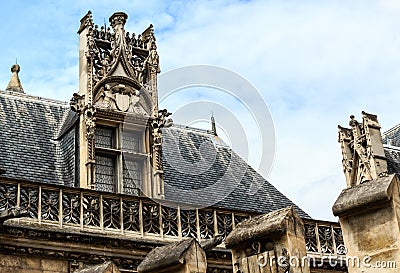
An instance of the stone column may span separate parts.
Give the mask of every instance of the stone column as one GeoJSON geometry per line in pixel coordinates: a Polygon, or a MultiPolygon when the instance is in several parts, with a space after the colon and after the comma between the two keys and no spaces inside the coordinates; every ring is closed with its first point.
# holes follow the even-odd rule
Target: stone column
{"type": "Polygon", "coordinates": [[[333,207],[333,212],[335,216],[339,216],[345,244],[347,249],[348,273],[357,273],[362,272],[364,273],[397,272],[393,267],[400,268],[400,210],[399,181],[396,175],[388,175],[383,177],[343,190],[333,207]]]}
{"type": "Polygon", "coordinates": [[[250,219],[239,224],[229,235],[225,240],[226,248],[231,249],[232,255],[234,272],[252,273],[277,272],[306,273],[310,272],[307,260],[306,245],[304,235],[304,226],[302,221],[295,210],[291,207],[289,207],[250,219]]]}

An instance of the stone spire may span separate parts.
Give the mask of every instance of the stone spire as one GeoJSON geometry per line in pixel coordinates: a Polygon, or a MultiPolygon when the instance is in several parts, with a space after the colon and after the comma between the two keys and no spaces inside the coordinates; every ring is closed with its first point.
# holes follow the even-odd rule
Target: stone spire
{"type": "Polygon", "coordinates": [[[12,75],[10,80],[7,86],[6,90],[9,91],[24,93],[24,91],[19,78],[18,74],[20,71],[20,67],[18,64],[14,64],[11,68],[12,75]]]}

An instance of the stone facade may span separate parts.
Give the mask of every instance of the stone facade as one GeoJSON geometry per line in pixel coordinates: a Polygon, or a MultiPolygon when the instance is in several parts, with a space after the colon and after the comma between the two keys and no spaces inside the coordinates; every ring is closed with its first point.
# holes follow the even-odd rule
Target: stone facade
{"type": "Polygon", "coordinates": [[[230,234],[225,241],[226,246],[232,250],[232,255],[234,270],[246,273],[261,272],[281,272],[306,273],[310,271],[307,261],[304,265],[300,262],[307,256],[303,222],[293,208],[286,208],[274,212],[253,218],[243,222],[233,231],[230,234]],[[296,260],[299,263],[295,264],[296,260]]]}
{"type": "Polygon", "coordinates": [[[28,256],[21,255],[21,256],[10,255],[0,254],[0,272],[3,273],[69,273],[69,266],[67,261],[59,260],[51,258],[43,258],[28,256]]]}

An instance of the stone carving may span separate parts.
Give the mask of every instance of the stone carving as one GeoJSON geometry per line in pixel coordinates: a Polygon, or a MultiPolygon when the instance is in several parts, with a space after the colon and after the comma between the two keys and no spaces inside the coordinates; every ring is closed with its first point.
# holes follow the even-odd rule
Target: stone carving
{"type": "MultiPolygon", "coordinates": [[[[110,120],[123,118],[130,123],[138,121],[158,119],[157,75],[160,71],[156,42],[152,25],[139,35],[127,32],[124,27],[128,17],[126,13],[120,12],[114,13],[109,20],[111,27],[95,25],[93,21],[91,11],[81,21],[81,25],[78,32],[80,36],[80,77],[79,94],[74,94],[70,102],[72,110],[79,113],[82,126],[80,148],[81,159],[85,164],[80,166],[80,176],[87,180],[81,182],[89,187],[94,187],[95,181],[95,147],[94,143],[97,118],[107,116],[110,120]],[[126,115],[126,113],[138,115],[126,115]]],[[[154,134],[157,144],[154,150],[155,165],[157,169],[162,172],[161,159],[161,134],[157,126],[154,134]]]]}
{"type": "MultiPolygon", "coordinates": [[[[129,77],[135,78],[138,83],[144,87],[149,85],[145,83],[150,82],[150,70],[154,73],[159,73],[159,58],[155,41],[153,26],[151,25],[141,34],[136,37],[136,33],[131,33],[125,31],[124,26],[128,16],[124,13],[119,12],[110,17],[110,22],[112,29],[102,26],[94,25],[91,16],[87,20],[88,31],[87,36],[87,48],[86,55],[88,61],[92,63],[92,67],[88,66],[88,73],[92,74],[93,82],[93,86],[106,77],[111,75],[116,68],[117,64],[121,63],[129,77]]],[[[152,93],[154,90],[147,90],[152,93]]]]}
{"type": "Polygon", "coordinates": [[[81,112],[84,107],[84,101],[85,95],[82,95],[78,93],[74,93],[72,99],[71,97],[70,104],[71,110],[72,110],[79,113],[80,112],[81,112]]]}
{"type": "Polygon", "coordinates": [[[26,209],[22,209],[19,207],[13,206],[15,207],[11,207],[5,210],[0,212],[0,227],[2,227],[5,221],[9,219],[19,218],[28,216],[28,212],[26,209]]]}
{"type": "Polygon", "coordinates": [[[144,62],[145,66],[150,66],[153,71],[158,73],[160,72],[159,65],[159,56],[156,50],[157,48],[155,42],[152,42],[148,57],[146,58],[144,62]]]}
{"type": "Polygon", "coordinates": [[[153,168],[155,172],[161,172],[161,174],[163,170],[162,165],[161,151],[162,153],[162,128],[172,126],[173,122],[171,118],[167,118],[172,114],[165,109],[158,111],[158,116],[152,120],[151,125],[153,141],[153,168]]]}
{"type": "Polygon", "coordinates": [[[89,139],[94,139],[96,123],[95,124],[96,119],[94,116],[96,109],[91,105],[89,105],[85,110],[85,116],[86,134],[86,138],[89,139]]]}
{"type": "Polygon", "coordinates": [[[384,154],[382,141],[380,133],[380,126],[375,115],[362,112],[363,118],[363,122],[361,123],[356,120],[354,116],[350,116],[350,123],[351,129],[345,128],[339,126],[339,142],[341,145],[343,159],[342,162],[344,171],[349,188],[350,187],[378,178],[387,174],[387,166],[384,154]]]}
{"type": "Polygon", "coordinates": [[[202,242],[201,245],[201,246],[206,253],[210,252],[212,249],[216,247],[223,242],[224,237],[221,235],[216,235],[214,238],[208,239],[202,242]]]}
{"type": "Polygon", "coordinates": [[[118,26],[121,25],[125,25],[127,17],[127,15],[125,13],[121,12],[116,12],[118,13],[114,13],[112,17],[111,16],[109,20],[111,24],[111,25],[114,29],[118,26]]]}
{"type": "Polygon", "coordinates": [[[142,106],[138,105],[140,98],[140,91],[128,86],[121,84],[106,84],[98,93],[95,98],[95,106],[97,107],[110,109],[125,112],[134,112],[143,114],[147,114],[142,106]]]}
{"type": "Polygon", "coordinates": [[[280,261],[278,261],[278,273],[286,273],[290,272],[290,256],[287,250],[288,249],[282,248],[281,254],[280,258],[281,257],[280,261]]]}

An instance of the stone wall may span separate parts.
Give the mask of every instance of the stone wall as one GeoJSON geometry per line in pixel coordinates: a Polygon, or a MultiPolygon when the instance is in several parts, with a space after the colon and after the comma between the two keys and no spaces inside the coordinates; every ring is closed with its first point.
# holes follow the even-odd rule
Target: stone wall
{"type": "Polygon", "coordinates": [[[0,273],[68,273],[68,261],[40,258],[36,257],[8,255],[0,254],[0,273]]]}

